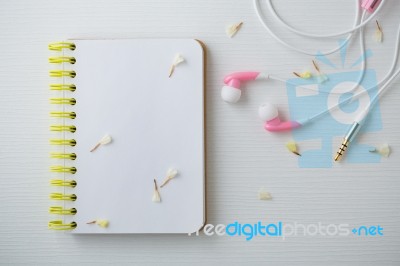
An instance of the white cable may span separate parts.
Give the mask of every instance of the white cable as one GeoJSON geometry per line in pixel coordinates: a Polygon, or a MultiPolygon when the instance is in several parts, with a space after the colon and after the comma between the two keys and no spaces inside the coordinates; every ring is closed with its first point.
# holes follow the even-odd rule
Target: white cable
{"type": "Polygon", "coordinates": [[[395,77],[399,75],[400,71],[400,68],[399,68],[382,87],[379,91],[374,97],[371,101],[370,105],[372,106],[379,98],[380,97],[382,97],[385,91],[389,86],[387,85],[393,81],[395,77]]]}
{"type": "MultiPolygon", "coordinates": [[[[375,88],[375,86],[370,88],[369,88],[351,97],[350,97],[343,101],[309,118],[299,121],[303,126],[317,119],[331,111],[332,111],[338,108],[339,106],[348,102],[351,100],[359,98],[360,96],[365,94],[365,93],[370,91],[370,90],[375,88]]],[[[383,93],[388,86],[389,88],[389,84],[400,72],[400,67],[389,80],[379,89],[377,93],[373,98],[370,103],[366,108],[367,111],[362,112],[366,114],[367,114],[370,108],[383,93]]],[[[383,80],[376,85],[379,86],[379,84],[383,83],[383,80]]]]}
{"type": "MultiPolygon", "coordinates": [[[[351,90],[348,91],[351,92],[352,92],[356,90],[361,83],[363,79],[365,74],[366,62],[366,58],[363,58],[361,64],[361,73],[358,79],[358,80],[351,90]]],[[[360,40],[359,40],[361,55],[362,56],[366,55],[365,54],[364,32],[364,28],[360,28],[359,32],[359,36],[360,40]]],[[[366,14],[366,11],[364,10],[361,17],[360,23],[362,23],[366,14]]]]}
{"type": "MultiPolygon", "coordinates": [[[[385,82],[393,72],[395,68],[399,56],[400,38],[400,26],[399,24],[398,31],[396,40],[396,44],[394,52],[394,56],[392,62],[392,64],[389,70],[383,79],[377,83],[377,85],[369,88],[352,96],[337,104],[321,112],[306,119],[302,120],[303,122],[304,120],[303,125],[307,123],[311,122],[328,113],[338,108],[339,106],[359,97],[385,82]]],[[[371,101],[370,105],[374,104],[372,102],[377,100],[376,96],[383,92],[385,87],[386,88],[387,81],[382,87],[371,101]]],[[[400,68],[394,75],[395,76],[399,74],[399,73],[400,68]]],[[[391,76],[389,80],[391,81],[393,80],[393,76],[391,76]]]]}
{"type": "MultiPolygon", "coordinates": [[[[361,73],[355,86],[347,92],[352,92],[357,89],[357,88],[362,81],[364,77],[365,73],[366,64],[365,60],[362,60],[361,68],[360,69],[361,73]]],[[[319,90],[311,87],[306,87],[298,86],[298,85],[287,81],[275,76],[269,74],[269,78],[296,86],[300,88],[306,89],[314,91],[320,92],[319,90]]],[[[361,28],[359,32],[360,32],[359,36],[360,40],[360,49],[362,57],[365,53],[364,36],[364,28],[361,28]]],[[[362,22],[366,14],[365,10],[361,17],[361,22],[362,22]]],[[[333,94],[343,94],[340,92],[336,93],[330,93],[333,94]]],[[[330,92],[324,91],[321,92],[328,93],[330,92]]],[[[358,20],[357,18],[357,22],[358,24],[358,20]]]]}
{"type": "MultiPolygon", "coordinates": [[[[386,0],[382,0],[378,7],[368,19],[363,22],[352,28],[346,30],[341,32],[323,35],[321,34],[314,34],[305,32],[294,28],[285,22],[276,12],[276,11],[273,6],[271,0],[266,0],[267,5],[272,14],[274,18],[278,21],[287,29],[297,34],[305,37],[316,38],[327,38],[341,36],[350,33],[354,32],[354,31],[363,27],[376,16],[384,5],[385,1],[386,0]]],[[[360,4],[358,0],[355,0],[357,8],[358,9],[360,4]]]]}
{"type": "MultiPolygon", "coordinates": [[[[262,17],[258,0],[254,0],[254,6],[256,13],[257,16],[259,20],[263,26],[272,37],[284,46],[290,49],[298,52],[301,53],[312,56],[317,56],[317,54],[312,52],[307,51],[293,46],[285,41],[284,41],[274,33],[266,23],[262,17]]],[[[341,48],[345,46],[352,36],[352,34],[349,34],[346,38],[344,42],[338,47],[328,51],[317,53],[320,55],[329,55],[334,53],[341,49],[341,48]]],[[[354,28],[358,25],[359,13],[359,8],[357,8],[356,17],[354,24],[354,28]]]]}
{"type": "Polygon", "coordinates": [[[377,94],[373,97],[369,104],[363,112],[355,118],[355,121],[359,123],[363,123],[362,122],[367,116],[372,109],[379,98],[386,92],[389,87],[390,89],[390,84],[397,76],[400,72],[400,67],[389,79],[379,90],[377,94]]]}
{"type": "MultiPolygon", "coordinates": [[[[365,9],[363,13],[361,21],[362,22],[358,23],[359,13],[359,1],[356,0],[356,19],[353,28],[337,33],[321,35],[304,32],[296,29],[286,23],[276,12],[272,4],[271,0],[266,0],[267,5],[273,16],[277,20],[288,30],[299,35],[312,38],[328,38],[340,36],[347,34],[349,34],[340,46],[332,50],[326,52],[314,53],[309,52],[291,45],[276,35],[266,23],[262,17],[258,0],[254,0],[254,6],[258,19],[271,36],[284,46],[295,51],[308,55],[314,56],[321,55],[328,55],[336,52],[346,45],[352,36],[353,32],[360,28],[360,45],[362,57],[365,52],[363,33],[363,27],[377,15],[383,6],[386,0],[382,0],[378,7],[369,18],[364,21],[363,20],[365,13],[365,9]]],[[[341,105],[359,97],[365,93],[376,87],[374,86],[363,91],[311,117],[310,117],[302,122],[303,125],[310,122],[331,111],[337,108],[341,105]]],[[[369,110],[389,86],[390,82],[400,73],[400,69],[398,69],[381,88],[373,98],[364,112],[366,117],[369,110]]],[[[393,72],[397,61],[399,47],[400,27],[399,27],[395,52],[395,56],[390,69],[386,75],[377,85],[378,86],[382,84],[393,72]]],[[[363,59],[361,69],[362,72],[356,85],[350,90],[348,92],[354,91],[360,85],[365,73],[365,61],[363,59]]],[[[282,81],[280,78],[274,78],[277,80],[282,81]]]]}

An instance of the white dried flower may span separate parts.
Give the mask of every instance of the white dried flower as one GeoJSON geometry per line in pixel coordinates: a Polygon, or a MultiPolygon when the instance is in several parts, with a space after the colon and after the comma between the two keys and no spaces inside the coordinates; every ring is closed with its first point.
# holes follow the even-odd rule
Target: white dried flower
{"type": "Polygon", "coordinates": [[[170,68],[169,73],[169,77],[171,77],[175,70],[176,66],[177,66],[186,60],[179,54],[176,54],[176,55],[170,68]]]}
{"type": "Polygon", "coordinates": [[[369,151],[372,152],[377,153],[384,157],[389,157],[391,151],[389,145],[385,143],[380,146],[375,148],[375,149],[369,151]]]}
{"type": "Polygon", "coordinates": [[[153,203],[154,202],[160,202],[161,200],[161,199],[158,189],[157,184],[155,178],[154,181],[154,190],[152,198],[153,203]]]}
{"type": "Polygon", "coordinates": [[[167,172],[166,177],[164,181],[160,187],[162,188],[164,186],[178,174],[178,171],[175,169],[169,169],[167,172]]]}
{"type": "Polygon", "coordinates": [[[259,191],[258,196],[260,200],[271,200],[272,198],[272,196],[269,192],[264,189],[266,188],[261,188],[259,191]]]}
{"type": "Polygon", "coordinates": [[[226,29],[226,34],[231,38],[238,32],[243,24],[243,22],[241,22],[239,23],[233,24],[228,26],[226,29]]]}
{"type": "Polygon", "coordinates": [[[113,140],[112,139],[110,135],[105,135],[100,141],[99,143],[102,145],[104,145],[109,143],[113,140]]]}
{"type": "Polygon", "coordinates": [[[96,150],[99,146],[108,144],[109,143],[113,140],[112,139],[110,135],[107,134],[95,145],[96,146],[89,151],[92,152],[96,150]]]}
{"type": "Polygon", "coordinates": [[[377,27],[375,33],[375,40],[380,43],[383,41],[383,32],[381,27],[378,21],[376,19],[376,25],[377,27]]]}

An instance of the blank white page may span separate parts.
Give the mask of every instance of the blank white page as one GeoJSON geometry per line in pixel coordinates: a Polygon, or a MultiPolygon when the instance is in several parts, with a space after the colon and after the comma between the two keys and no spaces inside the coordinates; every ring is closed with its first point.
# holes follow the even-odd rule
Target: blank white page
{"type": "Polygon", "coordinates": [[[73,190],[78,199],[72,204],[77,210],[77,214],[69,219],[77,222],[78,226],[72,233],[187,233],[196,231],[202,227],[205,221],[204,104],[204,52],[200,42],[191,39],[165,40],[150,39],[142,40],[74,40],[77,49],[71,53],[76,59],[76,64],[70,66],[77,72],[76,78],[72,79],[77,88],[72,94],[78,103],[70,108],[78,114],[74,122],[78,130],[72,135],[78,144],[70,150],[77,153],[77,158],[74,162],[78,172],[72,177],[77,181],[77,186],[73,190]],[[164,187],[159,189],[162,201],[158,204],[152,201],[154,186],[153,179],[156,179],[159,186],[163,181],[169,168],[176,168],[180,173],[164,187]],[[177,52],[182,55],[186,61],[177,66],[171,78],[168,77],[170,67],[177,52]],[[113,137],[112,143],[100,147],[94,152],[89,151],[106,133],[113,137]],[[98,219],[106,219],[110,222],[108,228],[86,223],[98,219]]]}

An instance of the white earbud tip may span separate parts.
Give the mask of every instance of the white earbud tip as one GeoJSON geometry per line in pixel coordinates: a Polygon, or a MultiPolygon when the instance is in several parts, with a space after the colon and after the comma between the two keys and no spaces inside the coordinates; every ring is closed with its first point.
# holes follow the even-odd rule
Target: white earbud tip
{"type": "Polygon", "coordinates": [[[278,117],[278,112],[277,108],[273,105],[269,103],[265,103],[261,105],[260,106],[258,111],[260,119],[264,121],[269,121],[277,117],[278,117]]]}
{"type": "Polygon", "coordinates": [[[224,86],[221,91],[221,96],[224,101],[230,103],[235,103],[240,99],[241,95],[241,90],[233,87],[228,86],[224,86]]]}

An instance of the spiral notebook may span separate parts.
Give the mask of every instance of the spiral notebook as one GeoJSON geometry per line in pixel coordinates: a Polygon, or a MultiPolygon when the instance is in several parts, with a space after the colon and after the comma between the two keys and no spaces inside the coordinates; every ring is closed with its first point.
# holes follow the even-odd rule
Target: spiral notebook
{"type": "Polygon", "coordinates": [[[51,114],[52,124],[51,128],[52,186],[49,229],[66,230],[76,234],[109,233],[191,233],[200,229],[205,222],[205,150],[204,119],[205,51],[201,42],[191,39],[135,39],[131,40],[73,40],[50,44],[51,114]],[[90,152],[107,135],[111,141],[90,152]],[[173,67],[177,56],[183,61],[173,67]],[[164,187],[160,185],[169,180],[164,187]],[[170,175],[175,171],[178,175],[170,175]]]}

